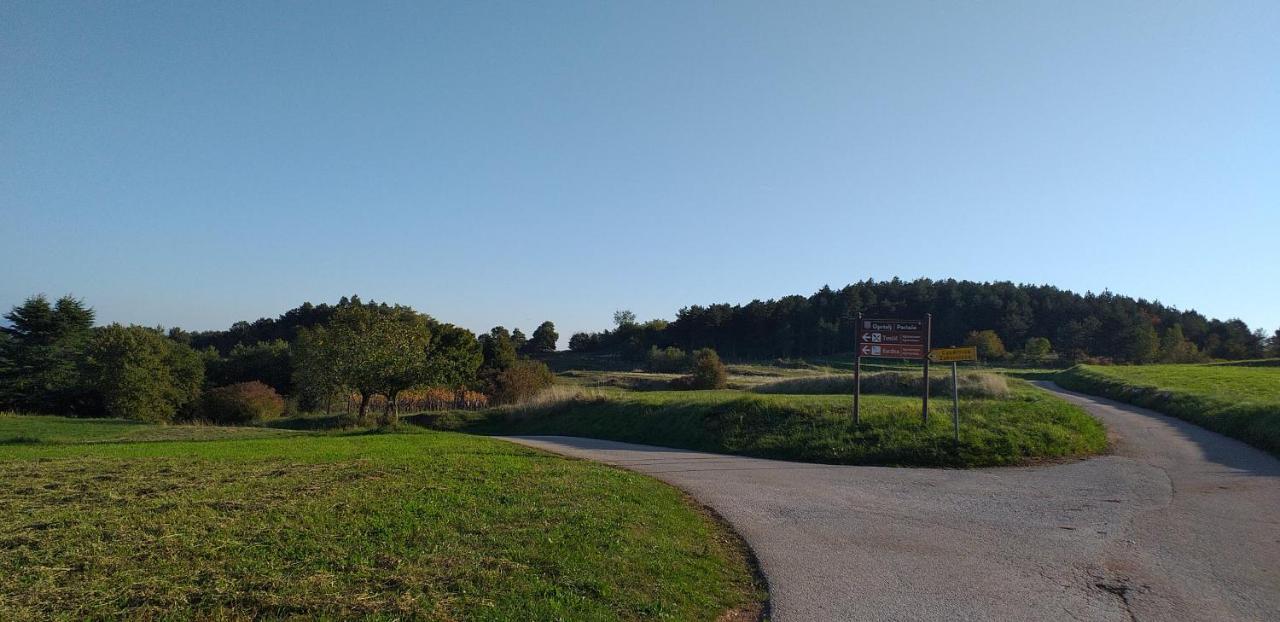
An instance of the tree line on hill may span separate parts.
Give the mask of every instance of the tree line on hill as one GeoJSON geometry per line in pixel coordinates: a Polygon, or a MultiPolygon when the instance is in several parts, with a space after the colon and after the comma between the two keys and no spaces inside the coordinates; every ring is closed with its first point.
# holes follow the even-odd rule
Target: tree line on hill
{"type": "Polygon", "coordinates": [[[84,416],[111,416],[157,422],[192,420],[239,423],[280,415],[287,406],[302,410],[331,409],[335,403],[357,404],[348,423],[372,424],[370,405],[376,396],[384,402],[383,425],[396,422],[403,393],[430,389],[431,403],[444,407],[474,407],[490,403],[512,403],[532,395],[552,382],[551,370],[528,356],[554,351],[558,337],[553,322],[544,322],[527,339],[521,331],[498,327],[480,336],[407,307],[343,297],[336,305],[306,303],[274,319],[235,323],[229,330],[197,332],[115,324],[94,327],[95,312],[81,301],[68,296],[51,303],[45,296],[33,296],[4,316],[10,326],[0,328],[0,409],[84,416]]]}
{"type": "Polygon", "coordinates": [[[807,297],[798,295],[744,304],[716,304],[681,308],[673,321],[657,320],[641,323],[629,310],[615,313],[615,329],[573,335],[568,344],[573,351],[617,354],[639,360],[652,348],[712,348],[728,358],[737,360],[817,357],[852,351],[856,338],[856,318],[859,313],[868,318],[920,318],[932,313],[932,342],[935,347],[981,342],[991,352],[1059,353],[1061,360],[1137,363],[1164,362],[1193,362],[1210,359],[1245,359],[1280,355],[1280,328],[1269,338],[1260,330],[1252,331],[1243,321],[1210,319],[1193,310],[1184,311],[1155,302],[1107,293],[1082,295],[1046,285],[920,279],[909,281],[896,279],[885,281],[866,280],[837,290],[826,287],[807,297]],[[992,349],[992,337],[1001,343],[992,349]]]}

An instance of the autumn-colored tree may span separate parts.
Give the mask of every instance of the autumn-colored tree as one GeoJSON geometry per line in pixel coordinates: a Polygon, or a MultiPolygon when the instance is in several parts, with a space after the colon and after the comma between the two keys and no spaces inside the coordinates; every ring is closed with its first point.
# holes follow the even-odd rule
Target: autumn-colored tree
{"type": "Polygon", "coordinates": [[[1006,358],[1007,352],[1003,342],[994,330],[971,331],[964,340],[964,345],[969,346],[973,346],[977,348],[979,357],[985,360],[992,360],[1006,358]]]}

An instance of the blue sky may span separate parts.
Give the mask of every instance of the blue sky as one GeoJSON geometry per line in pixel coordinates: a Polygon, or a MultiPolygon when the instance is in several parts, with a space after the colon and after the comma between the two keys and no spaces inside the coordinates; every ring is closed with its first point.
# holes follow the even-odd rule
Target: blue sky
{"type": "Polygon", "coordinates": [[[349,294],[404,303],[475,330],[554,320],[562,333],[607,327],[614,309],[631,308],[642,319],[671,316],[683,305],[781,296],[868,278],[927,277],[1048,283],[1079,291],[1109,289],[1275,330],[1280,317],[1280,3],[1268,2],[957,2],[207,3],[3,3],[0,12],[0,304],[6,308],[37,292],[81,295],[107,320],[208,330],[349,294]]]}

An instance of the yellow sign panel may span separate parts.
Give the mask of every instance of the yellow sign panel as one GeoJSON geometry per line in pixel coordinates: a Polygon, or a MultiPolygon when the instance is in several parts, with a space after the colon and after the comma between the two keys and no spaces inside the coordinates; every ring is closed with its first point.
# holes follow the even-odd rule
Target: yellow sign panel
{"type": "Polygon", "coordinates": [[[934,362],[949,362],[972,361],[977,360],[977,347],[954,347],[950,348],[935,349],[930,352],[930,360],[934,362]]]}

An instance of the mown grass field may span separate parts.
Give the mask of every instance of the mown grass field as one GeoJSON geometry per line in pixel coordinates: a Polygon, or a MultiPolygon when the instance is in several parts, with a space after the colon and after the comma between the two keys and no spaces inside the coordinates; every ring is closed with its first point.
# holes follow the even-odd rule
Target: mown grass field
{"type": "Polygon", "coordinates": [[[491,434],[545,434],[580,436],[725,453],[825,463],[963,467],[1017,464],[1035,460],[1098,453],[1107,448],[1103,425],[1077,407],[1017,380],[1004,399],[961,399],[962,425],[959,444],[953,440],[950,400],[933,399],[929,425],[922,424],[919,398],[882,395],[864,395],[862,423],[852,423],[850,395],[753,394],[737,390],[701,391],[630,391],[615,389],[596,390],[548,404],[473,412],[457,412],[421,415],[415,421],[436,428],[491,434]]]}
{"type": "Polygon", "coordinates": [[[0,446],[0,620],[166,619],[577,620],[713,620],[727,611],[755,612],[763,598],[738,539],[672,488],[642,476],[586,462],[563,459],[491,439],[439,432],[316,434],[253,429],[159,427],[122,422],[0,415],[0,435],[12,440],[0,446]],[[195,435],[204,440],[158,440],[175,433],[195,435]]]}
{"type": "Polygon", "coordinates": [[[1212,430],[1237,438],[1280,456],[1280,367],[1211,364],[1201,365],[1179,365],[1109,366],[1077,366],[1057,375],[1055,379],[1063,387],[1138,405],[1187,420],[1212,430]]]}

